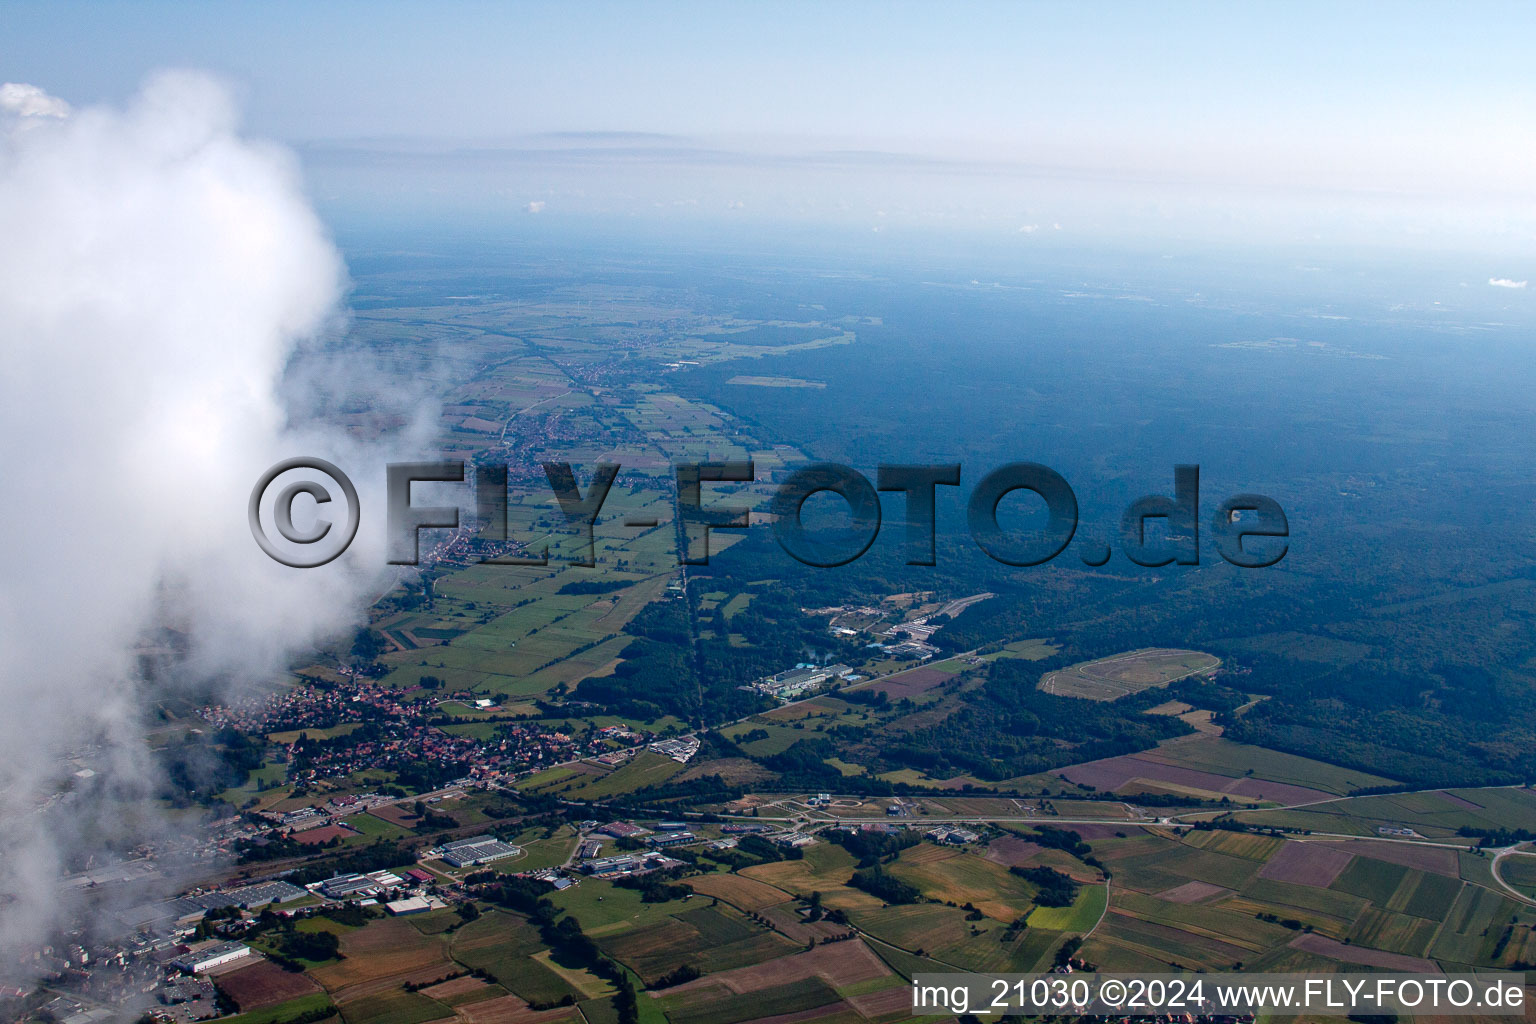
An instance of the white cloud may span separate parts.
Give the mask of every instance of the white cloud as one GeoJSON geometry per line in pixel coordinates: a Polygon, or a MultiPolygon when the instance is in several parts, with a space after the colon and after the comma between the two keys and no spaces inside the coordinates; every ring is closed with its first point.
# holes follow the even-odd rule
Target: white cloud
{"type": "MultiPolygon", "coordinates": [[[[356,623],[382,579],[382,539],[367,513],[381,507],[382,459],[328,430],[300,425],[282,382],[303,342],[334,325],[344,274],[341,258],[305,198],[295,162],[280,149],[241,138],[228,95],[204,76],[155,76],[125,109],[68,109],[35,87],[5,87],[7,109],[30,111],[26,127],[0,125],[0,437],[0,505],[13,511],[0,605],[0,812],[0,958],[9,963],[59,921],[59,873],[116,841],[126,846],[171,825],[123,811],[123,800],[151,796],[159,784],[144,738],[155,694],[180,686],[191,696],[271,683],[297,652],[356,623]],[[259,552],[244,512],[251,487],[267,466],[295,454],[327,457],[351,473],[361,493],[365,525],[349,554],[322,570],[288,570],[259,552]],[[146,680],[141,656],[146,644],[162,653],[156,680],[146,680]]],[[[140,903],[158,895],[150,878],[131,897],[140,903]]],[[[366,366],[352,365],[349,380],[371,378],[366,366]]]]}
{"type": "Polygon", "coordinates": [[[1488,282],[1491,286],[1510,289],[1525,289],[1529,281],[1523,280],[1517,281],[1507,278],[1490,278],[1488,282]]]}
{"type": "Polygon", "coordinates": [[[52,96],[36,86],[19,83],[0,83],[0,111],[22,118],[39,117],[61,118],[69,116],[71,110],[69,104],[61,99],[52,96]]]}
{"type": "Polygon", "coordinates": [[[546,207],[545,201],[536,200],[528,202],[524,208],[526,213],[533,214],[537,214],[542,212],[546,207]]]}
{"type": "Polygon", "coordinates": [[[1033,234],[1039,231],[1040,229],[1038,224],[1027,224],[1019,227],[1018,232],[1025,234],[1033,234]]]}

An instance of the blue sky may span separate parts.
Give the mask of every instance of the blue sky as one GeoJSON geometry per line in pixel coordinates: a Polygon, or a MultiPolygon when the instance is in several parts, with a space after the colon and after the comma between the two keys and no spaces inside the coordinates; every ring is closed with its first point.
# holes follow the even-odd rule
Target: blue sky
{"type": "MultiPolygon", "coordinates": [[[[572,140],[538,138],[542,133],[633,132],[670,136],[639,143],[762,156],[864,150],[962,162],[984,176],[1021,167],[1082,180],[1245,188],[1349,197],[1356,214],[1370,219],[1403,196],[1477,209],[1488,230],[1520,230],[1536,196],[1536,76],[1529,72],[1536,8],[1530,5],[1142,4],[608,4],[120,3],[8,3],[0,36],[0,78],[37,84],[75,103],[121,100],[151,69],[166,66],[209,68],[234,84],[252,130],[298,145],[363,140],[392,147],[561,147],[572,140]]],[[[730,187],[707,199],[730,204],[730,187]]],[[[660,202],[642,187],[635,202],[660,202]]]]}

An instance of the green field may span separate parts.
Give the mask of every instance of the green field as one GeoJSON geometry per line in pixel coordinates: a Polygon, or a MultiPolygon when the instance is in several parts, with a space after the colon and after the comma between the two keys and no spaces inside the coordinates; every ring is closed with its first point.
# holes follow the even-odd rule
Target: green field
{"type": "Polygon", "coordinates": [[[708,973],[758,964],[796,951],[800,947],[762,925],[751,921],[736,911],[723,905],[712,907],[707,904],[675,912],[666,919],[637,928],[605,932],[599,941],[605,951],[650,982],[686,964],[708,973]]]}
{"type": "Polygon", "coordinates": [[[229,1024],[278,1024],[305,1015],[325,1010],[333,1006],[329,996],[322,992],[307,995],[249,1012],[226,1018],[229,1024]]]}
{"type": "Polygon", "coordinates": [[[454,933],[451,949],[453,958],[467,967],[482,970],[496,983],[530,1002],[555,1002],[567,995],[578,996],[576,990],[558,974],[533,957],[546,949],[536,927],[515,915],[492,910],[454,933]]]}
{"type": "Polygon", "coordinates": [[[452,1014],[451,1009],[427,996],[417,993],[399,991],[366,996],[340,1005],[341,1018],[347,1024],[423,1024],[452,1014]]]}
{"type": "Polygon", "coordinates": [[[1505,882],[1529,896],[1536,897],[1536,856],[1514,854],[1506,857],[1499,862],[1498,872],[1505,882]]]}
{"type": "Polygon", "coordinates": [[[838,997],[836,992],[818,978],[754,990],[740,995],[718,993],[712,990],[675,996],[663,996],[660,1002],[668,1020],[674,1024],[731,1024],[802,1011],[836,1002],[838,997]]]}
{"type": "Polygon", "coordinates": [[[1043,674],[1038,687],[1047,693],[1063,696],[1109,701],[1197,674],[1208,674],[1220,666],[1220,659],[1202,652],[1167,648],[1146,648],[1080,663],[1043,674]]]}
{"type": "Polygon", "coordinates": [[[1304,757],[1231,741],[1218,736],[1200,736],[1165,745],[1153,753],[1153,757],[1193,769],[1236,778],[1247,776],[1315,789],[1343,796],[1362,788],[1391,785],[1394,780],[1304,757]]]}
{"type": "Polygon", "coordinates": [[[1365,836],[1376,836],[1378,828],[1410,827],[1426,838],[1453,839],[1461,828],[1536,830],[1536,793],[1524,788],[1486,788],[1446,790],[1450,798],[1437,791],[1421,793],[1387,794],[1352,798],[1290,811],[1243,811],[1238,817],[1249,822],[1365,836]]]}
{"type": "Polygon", "coordinates": [[[1043,660],[1056,654],[1060,648],[1045,639],[1027,639],[1008,643],[997,653],[984,656],[986,660],[1001,658],[1015,658],[1031,661],[1043,660]]]}
{"type": "Polygon", "coordinates": [[[1410,868],[1365,857],[1356,857],[1332,884],[1331,888],[1356,895],[1382,906],[1386,905],[1409,874],[1410,868]]]}
{"type": "Polygon", "coordinates": [[[1002,866],[972,853],[923,843],[902,852],[897,861],[885,868],[890,874],[921,889],[930,898],[948,903],[972,904],[986,916],[1007,923],[1028,913],[1033,905],[1034,888],[1002,866]]]}
{"type": "Polygon", "coordinates": [[[1037,907],[1028,915],[1028,925],[1033,928],[1081,934],[1093,927],[1105,910],[1107,901],[1107,887],[1102,885],[1087,885],[1082,887],[1072,905],[1065,907],[1037,907]]]}
{"type": "MultiPolygon", "coordinates": [[[[1105,970],[1162,970],[1174,964],[1208,970],[1229,970],[1241,962],[1247,970],[1316,969],[1332,960],[1291,948],[1290,942],[1306,930],[1359,949],[1438,959],[1447,964],[1488,966],[1512,962],[1529,931],[1521,927],[1499,948],[1501,920],[1530,915],[1487,886],[1492,878],[1470,884],[1458,878],[1355,854],[1327,887],[1263,877],[1258,870],[1281,852],[1283,839],[1217,830],[1176,836],[1164,834],[1097,842],[1093,847],[1114,875],[1109,910],[1084,951],[1105,970]]],[[[1039,910],[1030,918],[1061,928],[1064,922],[1039,910]]],[[[1486,865],[1487,859],[1464,854],[1475,864],[1486,865]]],[[[1299,861],[1292,859],[1285,871],[1294,872],[1299,861]]]]}
{"type": "Polygon", "coordinates": [[[666,756],[649,751],[643,751],[607,775],[573,779],[564,785],[549,788],[545,791],[572,799],[595,800],[625,795],[647,787],[659,785],[685,770],[686,766],[666,756]]]}

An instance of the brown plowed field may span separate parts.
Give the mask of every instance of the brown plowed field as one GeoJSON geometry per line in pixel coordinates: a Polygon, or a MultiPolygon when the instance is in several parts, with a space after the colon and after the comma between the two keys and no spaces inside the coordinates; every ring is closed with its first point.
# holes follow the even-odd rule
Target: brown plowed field
{"type": "Polygon", "coordinates": [[[1321,888],[1327,888],[1352,860],[1352,852],[1319,842],[1287,841],[1260,870],[1259,877],[1276,881],[1301,884],[1321,888]]]}
{"type": "Polygon", "coordinates": [[[1335,840],[1321,841],[1314,845],[1324,845],[1337,848],[1348,853],[1452,877],[1459,877],[1457,851],[1451,848],[1431,846],[1399,841],[1362,839],[1358,840],[1335,840]]]}

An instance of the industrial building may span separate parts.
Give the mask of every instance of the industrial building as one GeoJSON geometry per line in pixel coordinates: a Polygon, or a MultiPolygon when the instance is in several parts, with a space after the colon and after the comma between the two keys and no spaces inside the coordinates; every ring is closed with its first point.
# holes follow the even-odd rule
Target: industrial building
{"type": "Polygon", "coordinates": [[[427,899],[420,897],[412,897],[404,899],[385,903],[385,909],[393,916],[407,916],[426,912],[431,909],[431,904],[427,899]]]}
{"type": "Polygon", "coordinates": [[[171,961],[172,966],[187,973],[199,973],[252,955],[250,948],[242,943],[234,942],[220,942],[179,956],[171,961]]]}
{"type": "Polygon", "coordinates": [[[321,893],[330,899],[344,899],[356,896],[377,896],[384,888],[376,881],[361,874],[352,873],[331,877],[320,884],[321,893]]]}
{"type": "Polygon", "coordinates": [[[453,867],[462,867],[483,864],[519,855],[522,851],[516,846],[502,842],[491,835],[482,835],[445,844],[442,848],[442,858],[453,867]]]}
{"type": "Polygon", "coordinates": [[[307,891],[302,888],[283,881],[273,881],[245,886],[227,893],[234,905],[252,909],[256,909],[270,904],[287,902],[305,896],[307,891]]]}
{"type": "Polygon", "coordinates": [[[587,861],[581,864],[581,869],[590,874],[600,874],[630,872],[641,865],[641,859],[637,857],[628,855],[621,855],[587,861]]]}

